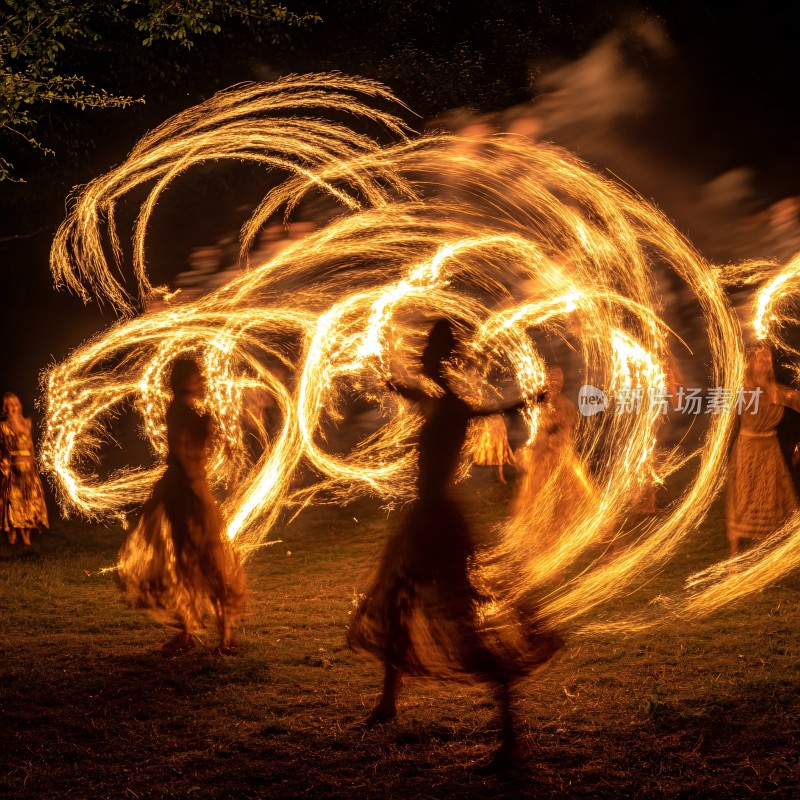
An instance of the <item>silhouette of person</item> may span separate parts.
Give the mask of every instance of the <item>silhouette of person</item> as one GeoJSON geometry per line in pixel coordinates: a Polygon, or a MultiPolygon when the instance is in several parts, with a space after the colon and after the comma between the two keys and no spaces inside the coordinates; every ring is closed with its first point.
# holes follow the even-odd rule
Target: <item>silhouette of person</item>
{"type": "Polygon", "coordinates": [[[516,733],[511,706],[511,688],[514,682],[548,660],[564,644],[555,632],[537,630],[535,617],[511,624],[493,625],[486,612],[491,598],[480,592],[471,578],[476,552],[469,526],[451,492],[470,420],[520,407],[522,403],[500,408],[474,409],[452,391],[445,374],[445,364],[457,346],[450,321],[440,319],[431,330],[423,356],[423,370],[440,391],[435,395],[396,384],[390,388],[419,404],[425,419],[419,435],[417,498],[401,527],[387,543],[368,590],[361,598],[350,625],[348,641],[352,649],[376,656],[384,663],[383,693],[367,719],[367,724],[385,723],[395,717],[402,675],[471,678],[493,684],[502,716],[502,744],[495,757],[500,762],[516,757],[516,733]]]}
{"type": "Polygon", "coordinates": [[[48,517],[42,484],[36,468],[31,420],[25,417],[19,397],[7,391],[2,398],[2,415],[0,419],[0,530],[4,531],[10,544],[15,544],[18,532],[24,544],[31,545],[30,531],[49,527],[48,517]]]}
{"type": "Polygon", "coordinates": [[[800,391],[776,382],[771,351],[766,344],[760,343],[748,349],[744,386],[744,392],[757,393],[757,401],[751,410],[743,409],[739,416],[739,430],[730,455],[726,499],[726,520],[731,556],[738,556],[743,549],[767,538],[784,523],[789,514],[798,507],[798,500],[787,465],[782,454],[777,434],[777,428],[783,416],[785,406],[800,412],[800,391]]]}
{"type": "Polygon", "coordinates": [[[219,650],[227,654],[234,653],[233,626],[245,608],[246,592],[244,572],[236,554],[225,533],[223,519],[208,483],[206,467],[213,431],[210,417],[197,411],[197,403],[205,393],[205,383],[198,366],[192,359],[180,358],[173,363],[170,384],[174,397],[166,415],[168,445],[167,468],[144,507],[138,524],[126,540],[120,553],[118,577],[126,598],[134,605],[158,612],[163,612],[179,623],[180,633],[164,647],[165,653],[174,654],[194,647],[193,633],[204,626],[204,617],[209,610],[215,614],[220,636],[219,650]]]}

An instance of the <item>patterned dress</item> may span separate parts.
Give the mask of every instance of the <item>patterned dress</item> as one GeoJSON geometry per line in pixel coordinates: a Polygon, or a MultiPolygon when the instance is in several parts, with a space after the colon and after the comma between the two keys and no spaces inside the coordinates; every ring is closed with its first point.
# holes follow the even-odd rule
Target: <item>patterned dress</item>
{"type": "Polygon", "coordinates": [[[245,576],[237,555],[226,535],[222,516],[208,484],[206,469],[211,432],[210,419],[182,403],[173,402],[167,414],[169,449],[166,470],[143,509],[138,524],[128,537],[120,553],[118,576],[125,597],[132,605],[149,610],[156,616],[175,619],[191,634],[204,626],[204,619],[209,612],[234,623],[245,609],[246,595],[245,576]]]}
{"type": "Polygon", "coordinates": [[[49,523],[42,484],[34,463],[34,448],[30,431],[19,433],[15,432],[7,420],[1,420],[0,425],[0,469],[2,476],[0,487],[0,530],[9,533],[15,530],[27,530],[47,528],[49,523]]]}
{"type": "Polygon", "coordinates": [[[731,541],[739,538],[761,540],[773,533],[797,507],[798,503],[789,471],[782,454],[777,435],[777,427],[785,413],[783,404],[769,402],[762,396],[756,413],[744,412],[739,417],[740,427],[730,458],[726,500],[726,516],[728,536],[731,541]]]}

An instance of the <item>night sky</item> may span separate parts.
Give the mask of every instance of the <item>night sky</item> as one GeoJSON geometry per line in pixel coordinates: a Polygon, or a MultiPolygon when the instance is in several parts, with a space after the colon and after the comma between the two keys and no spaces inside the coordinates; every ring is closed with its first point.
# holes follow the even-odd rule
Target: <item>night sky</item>
{"type": "MultiPolygon", "coordinates": [[[[533,12],[527,3],[344,3],[328,0],[315,5],[324,21],[312,30],[294,35],[292,47],[260,57],[235,43],[215,44],[213,63],[227,65],[213,74],[199,67],[186,76],[185,90],[128,111],[86,112],[80,124],[90,126],[94,144],[77,157],[61,152],[43,166],[32,163],[27,185],[0,185],[0,256],[3,271],[0,295],[5,341],[0,363],[0,385],[17,392],[31,413],[40,370],[116,319],[112,312],[53,289],[47,261],[50,240],[61,218],[70,185],[90,179],[118,162],[145,131],[178,110],[230,84],[284,72],[338,69],[384,80],[412,108],[429,118],[461,101],[486,112],[532,97],[538,85],[529,75],[543,75],[582,56],[608,31],[630,23],[637,10],[631,4],[539,3],[533,12]],[[459,45],[469,43],[473,68],[458,62],[459,45]],[[397,53],[417,54],[420,63],[399,63],[397,53]],[[426,82],[442,86],[439,92],[425,90],[426,82]]],[[[774,4],[749,5],[744,12],[728,3],[673,2],[638,5],[662,24],[676,55],[665,65],[644,52],[627,54],[654,86],[660,101],[639,124],[651,161],[679,165],[700,182],[743,165],[754,172],[758,201],[763,204],[800,192],[800,166],[795,152],[799,110],[795,101],[800,64],[793,13],[774,4]]],[[[186,181],[183,195],[163,202],[151,238],[151,268],[164,281],[184,268],[189,250],[233,229],[258,194],[248,180],[231,180],[212,167],[186,181]]],[[[671,211],[665,190],[663,200],[656,184],[645,193],[671,211]]],[[[59,123],[55,111],[49,123],[59,123]]]]}

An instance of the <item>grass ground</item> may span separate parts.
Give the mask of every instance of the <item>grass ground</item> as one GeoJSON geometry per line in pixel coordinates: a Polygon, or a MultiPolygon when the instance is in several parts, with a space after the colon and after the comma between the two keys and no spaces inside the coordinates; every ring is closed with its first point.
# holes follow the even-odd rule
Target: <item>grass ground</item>
{"type": "MultiPolygon", "coordinates": [[[[478,686],[419,681],[408,684],[396,723],[370,730],[358,726],[377,696],[380,666],[350,654],[344,640],[353,593],[380,550],[388,520],[366,501],[345,509],[320,508],[307,512],[278,534],[283,542],[260,551],[248,564],[252,606],[240,633],[241,654],[225,658],[204,647],[174,659],[164,659],[158,650],[170,632],[120,602],[112,577],[86,574],[112,562],[124,535],[119,530],[64,523],[27,548],[0,546],[1,631],[0,636],[0,793],[9,798],[263,798],[773,797],[800,797],[800,579],[796,576],[692,626],[668,623],[643,635],[570,639],[560,658],[520,688],[519,706],[528,764],[514,773],[491,775],[480,769],[497,738],[490,693],[478,686]]],[[[716,509],[698,535],[646,589],[649,596],[675,588],[684,576],[724,555],[726,546],[720,510],[716,509]]],[[[486,525],[504,510],[509,490],[494,482],[490,470],[475,477],[466,491],[476,523],[486,525]]],[[[596,612],[595,619],[634,601],[628,599],[596,612]]]]}

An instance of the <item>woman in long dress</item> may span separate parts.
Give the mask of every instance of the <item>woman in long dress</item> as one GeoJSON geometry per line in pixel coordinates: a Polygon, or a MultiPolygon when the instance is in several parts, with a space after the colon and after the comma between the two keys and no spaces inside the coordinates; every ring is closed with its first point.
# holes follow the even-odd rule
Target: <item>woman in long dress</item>
{"type": "Polygon", "coordinates": [[[555,544],[572,526],[572,522],[580,513],[582,504],[593,496],[594,490],[590,477],[574,446],[575,431],[579,414],[577,406],[563,394],[564,378],[563,369],[559,366],[552,366],[547,371],[548,401],[541,406],[538,429],[534,441],[517,450],[516,461],[520,473],[514,507],[515,514],[524,519],[536,519],[535,530],[539,540],[534,543],[539,550],[544,550],[555,544]]]}
{"type": "Polygon", "coordinates": [[[19,535],[25,545],[30,545],[30,534],[34,530],[48,527],[48,517],[42,484],[35,465],[31,420],[23,416],[23,410],[19,397],[7,391],[3,396],[0,423],[0,527],[5,533],[10,544],[14,544],[19,535]]]}
{"type": "Polygon", "coordinates": [[[744,543],[751,544],[765,539],[778,528],[798,505],[791,477],[778,441],[777,427],[783,417],[785,405],[800,412],[800,392],[775,381],[771,351],[766,345],[759,345],[749,349],[744,386],[745,395],[750,395],[752,408],[742,407],[739,416],[739,430],[730,457],[726,501],[727,530],[732,556],[738,555],[744,543]]]}
{"type": "Polygon", "coordinates": [[[210,417],[199,412],[195,404],[204,395],[205,385],[197,364],[189,359],[177,359],[173,366],[170,382],[174,397],[166,416],[168,441],[167,470],[155,485],[151,496],[143,508],[138,524],[126,540],[120,553],[118,575],[125,596],[133,604],[177,621],[181,632],[163,648],[169,653],[177,653],[195,646],[193,635],[203,626],[206,614],[210,611],[215,615],[220,636],[219,651],[228,655],[234,652],[233,627],[245,609],[246,593],[245,577],[240,561],[226,534],[222,516],[208,484],[206,468],[213,430],[210,417]]]}
{"type": "Polygon", "coordinates": [[[425,374],[436,383],[441,393],[436,396],[397,385],[392,388],[419,404],[425,419],[419,436],[418,497],[400,529],[389,540],[366,593],[361,598],[350,625],[348,641],[352,648],[378,657],[384,664],[383,694],[367,719],[368,724],[387,722],[396,716],[396,705],[402,675],[475,679],[493,684],[502,711],[502,744],[497,759],[513,757],[516,741],[509,694],[513,683],[550,659],[563,643],[559,636],[537,624],[534,607],[501,624],[492,624],[488,609],[491,598],[478,590],[472,579],[477,553],[468,524],[451,493],[470,419],[508,409],[474,410],[451,390],[443,366],[456,347],[452,327],[446,319],[433,326],[423,357],[425,374]]]}

